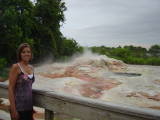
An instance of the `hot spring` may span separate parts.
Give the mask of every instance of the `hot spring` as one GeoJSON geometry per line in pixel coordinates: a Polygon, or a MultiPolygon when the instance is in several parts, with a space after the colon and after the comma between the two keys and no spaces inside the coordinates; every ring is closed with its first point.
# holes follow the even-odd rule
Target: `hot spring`
{"type": "Polygon", "coordinates": [[[92,53],[87,53],[82,56],[74,58],[71,62],[64,63],[60,63],[46,64],[35,68],[36,80],[32,88],[41,89],[48,91],[60,92],[64,94],[71,94],[80,96],[85,97],[89,97],[95,99],[112,102],[118,104],[123,104],[131,106],[145,107],[155,109],[160,109],[160,66],[136,65],[130,65],[126,64],[122,61],[107,57],[107,56],[91,54],[92,53]]]}

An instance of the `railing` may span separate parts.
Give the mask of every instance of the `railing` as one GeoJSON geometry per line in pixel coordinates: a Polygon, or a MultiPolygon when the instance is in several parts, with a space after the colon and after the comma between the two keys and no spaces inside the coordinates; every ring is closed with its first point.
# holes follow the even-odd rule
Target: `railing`
{"type": "MultiPolygon", "coordinates": [[[[33,89],[33,96],[34,106],[40,107],[45,109],[45,120],[53,120],[54,116],[54,112],[62,113],[70,115],[81,119],[82,120],[160,120],[160,111],[151,109],[144,108],[132,107],[121,105],[119,105],[111,103],[93,99],[82,97],[72,95],[64,94],[53,92],[45,91],[41,90],[33,89]]],[[[3,83],[0,83],[0,98],[8,98],[8,94],[7,85],[3,83]]]]}

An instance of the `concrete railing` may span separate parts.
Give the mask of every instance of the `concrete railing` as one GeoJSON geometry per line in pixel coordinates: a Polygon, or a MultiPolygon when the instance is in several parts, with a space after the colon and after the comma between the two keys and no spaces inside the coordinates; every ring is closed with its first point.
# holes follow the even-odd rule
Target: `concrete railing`
{"type": "MultiPolygon", "coordinates": [[[[129,106],[119,105],[108,102],[103,102],[105,101],[98,100],[82,97],[72,95],[64,94],[53,92],[34,89],[33,90],[33,96],[34,106],[40,107],[45,109],[45,120],[53,120],[54,116],[54,112],[62,113],[67,114],[73,116],[82,120],[160,120],[160,111],[146,108],[131,107],[129,106]]],[[[0,83],[0,98],[8,98],[8,94],[7,85],[3,83],[0,83]]]]}

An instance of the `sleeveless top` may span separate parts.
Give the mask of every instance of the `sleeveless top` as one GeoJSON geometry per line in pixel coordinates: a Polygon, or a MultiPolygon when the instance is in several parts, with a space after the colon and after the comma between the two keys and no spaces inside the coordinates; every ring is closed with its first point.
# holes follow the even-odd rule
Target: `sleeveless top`
{"type": "Polygon", "coordinates": [[[17,63],[21,71],[17,78],[15,89],[15,103],[17,111],[33,110],[31,109],[33,109],[32,94],[32,84],[35,80],[34,73],[34,71],[32,76],[32,74],[30,75],[26,74],[24,70],[22,68],[19,63],[17,63]]]}

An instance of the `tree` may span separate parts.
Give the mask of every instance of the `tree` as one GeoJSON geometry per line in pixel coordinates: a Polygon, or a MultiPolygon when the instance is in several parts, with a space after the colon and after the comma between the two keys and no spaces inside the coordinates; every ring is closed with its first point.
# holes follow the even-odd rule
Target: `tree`
{"type": "Polygon", "coordinates": [[[12,63],[16,61],[16,50],[19,44],[23,42],[26,42],[31,44],[33,48],[34,56],[35,60],[41,59],[46,56],[46,55],[51,54],[54,56],[58,56],[62,55],[63,52],[61,48],[63,44],[63,36],[60,30],[61,23],[63,23],[65,19],[64,20],[64,16],[63,12],[66,10],[65,3],[60,0],[37,0],[34,5],[30,0],[0,0],[0,37],[1,35],[0,42],[0,57],[6,59],[8,63],[12,63]]]}
{"type": "Polygon", "coordinates": [[[156,57],[160,57],[160,45],[154,45],[152,46],[151,46],[148,52],[153,56],[156,57]]]}
{"type": "Polygon", "coordinates": [[[33,43],[33,39],[31,38],[32,16],[32,12],[33,6],[30,0],[0,0],[0,30],[1,28],[0,34],[1,38],[0,39],[0,57],[4,58],[11,63],[12,62],[16,60],[16,50],[18,45],[22,42],[30,42],[31,44],[33,43]]]}
{"type": "Polygon", "coordinates": [[[50,53],[57,57],[61,55],[62,51],[61,52],[61,47],[63,43],[62,38],[63,36],[61,32],[60,31],[60,24],[64,22],[64,16],[63,12],[66,10],[65,3],[60,0],[37,0],[34,11],[35,20],[36,26],[35,24],[35,29],[33,32],[33,36],[35,40],[36,43],[39,45],[35,44],[35,47],[38,52],[37,55],[43,57],[49,53],[50,53]]]}
{"type": "Polygon", "coordinates": [[[83,48],[79,46],[77,42],[73,39],[68,39],[64,37],[63,40],[63,54],[61,55],[66,56],[71,56],[75,53],[79,53],[78,52],[80,53],[83,52],[83,48]]]}

